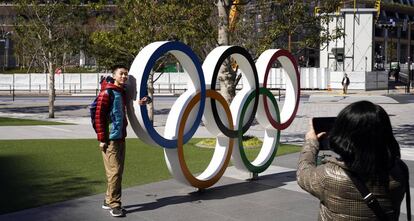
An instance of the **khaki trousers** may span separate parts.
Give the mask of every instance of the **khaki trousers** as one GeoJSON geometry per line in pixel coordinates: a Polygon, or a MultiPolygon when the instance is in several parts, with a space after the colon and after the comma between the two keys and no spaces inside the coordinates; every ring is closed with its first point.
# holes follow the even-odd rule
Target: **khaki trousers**
{"type": "Polygon", "coordinates": [[[110,141],[106,153],[102,152],[105,169],[107,180],[107,189],[106,193],[105,198],[106,203],[112,208],[116,207],[121,206],[121,202],[122,188],[121,186],[124,167],[125,155],[125,141],[115,140],[117,141],[110,141]]]}

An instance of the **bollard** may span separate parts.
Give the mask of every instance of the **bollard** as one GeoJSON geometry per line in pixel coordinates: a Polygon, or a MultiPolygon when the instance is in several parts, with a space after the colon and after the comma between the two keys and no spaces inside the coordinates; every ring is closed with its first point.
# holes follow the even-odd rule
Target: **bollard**
{"type": "Polygon", "coordinates": [[[281,88],[278,88],[279,92],[279,101],[281,101],[281,88]]]}
{"type": "Polygon", "coordinates": [[[41,92],[41,85],[39,83],[39,95],[41,92]]]}
{"type": "Polygon", "coordinates": [[[387,85],[387,94],[389,94],[389,89],[390,85],[389,81],[389,77],[388,76],[387,85]]]}
{"type": "Polygon", "coordinates": [[[252,172],[251,171],[249,175],[251,176],[248,178],[248,180],[253,181],[260,179],[259,178],[259,177],[258,173],[252,172]]]}

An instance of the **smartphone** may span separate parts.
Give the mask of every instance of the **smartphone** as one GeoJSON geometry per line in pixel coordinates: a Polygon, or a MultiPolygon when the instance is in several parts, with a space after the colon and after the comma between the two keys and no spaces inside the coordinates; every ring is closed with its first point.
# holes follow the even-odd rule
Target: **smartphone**
{"type": "Polygon", "coordinates": [[[336,118],[337,117],[317,117],[312,119],[313,127],[315,131],[316,134],[318,134],[322,132],[326,132],[326,135],[323,136],[319,138],[319,142],[320,146],[319,150],[329,150],[329,133],[331,130],[335,122],[336,118]]]}

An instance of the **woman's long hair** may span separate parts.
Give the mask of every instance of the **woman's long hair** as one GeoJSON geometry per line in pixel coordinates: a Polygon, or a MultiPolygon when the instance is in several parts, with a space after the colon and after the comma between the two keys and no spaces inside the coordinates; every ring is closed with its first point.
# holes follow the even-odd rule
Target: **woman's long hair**
{"type": "Polygon", "coordinates": [[[346,166],[353,171],[361,175],[361,177],[368,179],[369,177],[379,181],[384,181],[388,179],[389,170],[393,166],[396,159],[400,157],[400,148],[393,134],[391,124],[388,115],[382,107],[367,101],[361,101],[350,104],[339,113],[329,137],[330,146],[333,151],[340,155],[346,166]]]}

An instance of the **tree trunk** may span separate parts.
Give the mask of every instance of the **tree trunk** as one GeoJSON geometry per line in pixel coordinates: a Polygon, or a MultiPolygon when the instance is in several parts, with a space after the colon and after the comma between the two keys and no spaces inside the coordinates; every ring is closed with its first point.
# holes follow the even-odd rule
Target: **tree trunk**
{"type": "Polygon", "coordinates": [[[292,35],[290,32],[288,35],[288,51],[291,52],[291,39],[292,35]]]}
{"type": "MultiPolygon", "coordinates": [[[[48,63],[49,82],[49,99],[48,97],[49,103],[49,118],[54,118],[54,109],[55,91],[55,79],[53,65],[52,60],[53,62],[52,52],[50,51],[48,51],[47,60],[48,58],[47,65],[48,63]]],[[[48,31],[48,37],[51,42],[52,39],[52,33],[50,29],[48,31]]]]}
{"type": "MultiPolygon", "coordinates": [[[[148,79],[147,86],[147,90],[148,96],[152,98],[153,101],[154,101],[154,71],[151,71],[151,72],[148,79]]],[[[151,102],[152,103],[147,104],[147,109],[149,117],[150,120],[153,125],[154,119],[154,102],[151,102]]]]}
{"type": "Polygon", "coordinates": [[[49,99],[48,97],[49,103],[49,118],[54,118],[54,109],[55,91],[55,82],[53,66],[51,56],[51,52],[48,53],[49,57],[48,65],[49,81],[49,99]]]}
{"type": "Polygon", "coordinates": [[[219,22],[218,27],[218,43],[220,46],[223,45],[228,45],[229,43],[228,34],[229,26],[228,28],[229,22],[228,17],[230,8],[229,5],[229,0],[219,0],[217,4],[218,10],[219,22]]]}
{"type": "MultiPolygon", "coordinates": [[[[220,92],[229,104],[230,104],[234,97],[235,97],[235,93],[236,85],[235,83],[236,75],[237,74],[232,71],[228,71],[222,72],[220,71],[218,78],[218,79],[220,83],[220,92]]],[[[227,65],[223,63],[222,67],[227,65]]]]}
{"type": "MultiPolygon", "coordinates": [[[[229,57],[222,65],[219,71],[218,78],[220,85],[220,92],[229,104],[235,96],[235,82],[236,74],[231,68],[230,59],[229,57]]],[[[218,44],[221,46],[225,45],[229,45],[229,13],[231,6],[230,0],[219,0],[217,3],[219,20],[218,31],[218,44]]]]}

